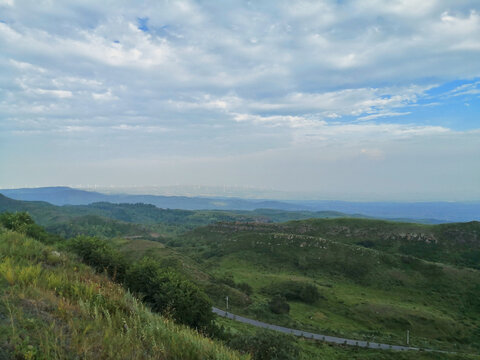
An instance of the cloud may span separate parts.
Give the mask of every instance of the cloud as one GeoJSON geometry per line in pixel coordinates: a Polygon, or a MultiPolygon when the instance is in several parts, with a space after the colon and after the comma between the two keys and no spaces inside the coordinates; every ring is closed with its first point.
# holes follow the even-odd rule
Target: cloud
{"type": "MultiPolygon", "coordinates": [[[[73,157],[81,155],[83,147],[90,146],[112,161],[127,149],[140,157],[162,154],[198,157],[243,156],[282,149],[294,152],[300,147],[356,145],[355,154],[370,155],[383,147],[366,143],[372,138],[394,141],[429,139],[433,136],[451,136],[459,131],[471,131],[479,127],[476,121],[462,121],[455,111],[443,111],[458,99],[462,106],[468,99],[470,112],[474,111],[480,75],[480,9],[477,1],[469,0],[446,4],[440,1],[329,1],[227,2],[207,3],[190,0],[178,2],[163,1],[135,3],[111,1],[74,1],[60,4],[14,0],[0,2],[0,83],[0,141],[21,143],[34,156],[49,156],[61,146],[73,157]],[[43,146],[40,153],[32,148],[35,142],[43,146]]],[[[14,152],[3,145],[4,157],[14,152]]]]}

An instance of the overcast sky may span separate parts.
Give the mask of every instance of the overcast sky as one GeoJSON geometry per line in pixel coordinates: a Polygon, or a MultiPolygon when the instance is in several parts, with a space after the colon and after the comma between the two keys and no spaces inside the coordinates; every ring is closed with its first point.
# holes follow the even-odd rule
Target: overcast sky
{"type": "Polygon", "coordinates": [[[180,185],[241,186],[308,194],[315,198],[391,200],[480,200],[480,1],[466,0],[245,1],[34,1],[0,0],[0,187],[90,184],[122,186],[180,185]]]}

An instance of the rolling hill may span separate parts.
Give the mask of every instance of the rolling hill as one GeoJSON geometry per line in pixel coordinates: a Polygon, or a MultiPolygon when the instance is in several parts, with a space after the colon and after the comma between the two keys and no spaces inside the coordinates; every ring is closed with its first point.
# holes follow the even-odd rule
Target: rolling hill
{"type": "Polygon", "coordinates": [[[232,312],[245,315],[278,325],[373,341],[380,340],[404,345],[406,331],[416,335],[412,341],[418,346],[449,350],[461,349],[473,353],[480,349],[480,302],[480,273],[476,262],[455,266],[460,254],[477,240],[478,223],[437,225],[433,226],[357,219],[295,221],[283,224],[216,224],[198,228],[177,238],[174,245],[177,251],[197,261],[199,267],[219,282],[227,285],[233,290],[218,289],[222,294],[212,295],[219,307],[224,307],[224,296],[228,294],[232,312]],[[286,314],[276,314],[268,307],[275,293],[285,298],[291,310],[286,314]],[[435,250],[404,254],[398,252],[404,244],[408,250],[411,242],[425,244],[435,250]],[[318,291],[319,297],[310,302],[304,300],[298,292],[312,287],[318,291]],[[392,248],[382,242],[393,238],[392,248]],[[441,258],[442,262],[432,261],[432,257],[441,258]],[[368,247],[358,243],[368,241],[368,247]],[[432,242],[430,236],[435,236],[436,242],[432,242]]]}
{"type": "Polygon", "coordinates": [[[286,200],[282,201],[265,199],[246,199],[227,197],[229,198],[144,195],[114,194],[105,194],[66,187],[46,187],[44,188],[5,189],[0,189],[0,193],[13,199],[29,201],[45,201],[55,205],[87,205],[95,202],[128,203],[132,204],[137,203],[151,204],[163,209],[208,210],[245,210],[268,209],[288,211],[325,212],[337,212],[349,214],[360,214],[364,217],[369,217],[389,219],[399,219],[427,223],[460,222],[480,220],[480,201],[461,202],[359,202],[320,200],[286,200]]]}

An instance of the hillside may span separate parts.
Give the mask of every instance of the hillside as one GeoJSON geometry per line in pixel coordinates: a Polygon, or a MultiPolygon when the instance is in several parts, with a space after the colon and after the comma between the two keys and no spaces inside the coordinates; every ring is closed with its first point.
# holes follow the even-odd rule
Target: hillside
{"type": "MultiPolygon", "coordinates": [[[[172,209],[161,209],[153,205],[137,203],[133,204],[115,204],[104,202],[95,203],[87,205],[72,205],[56,206],[46,202],[14,200],[0,194],[0,212],[26,211],[40,224],[48,227],[51,231],[68,237],[77,234],[82,234],[82,230],[91,235],[104,236],[133,235],[129,233],[119,233],[120,229],[125,229],[125,223],[130,223],[146,225],[151,232],[167,235],[174,235],[202,226],[221,221],[232,222],[279,222],[298,219],[342,217],[346,214],[331,212],[292,212],[279,210],[261,209],[250,211],[178,210],[172,209]],[[93,227],[88,224],[89,221],[95,223],[100,231],[94,233],[93,227]],[[116,224],[116,230],[112,231],[112,224],[116,224]],[[115,220],[111,223],[105,219],[115,220]]],[[[137,235],[141,235],[145,230],[140,228],[137,235]]]]}
{"type": "MultiPolygon", "coordinates": [[[[367,219],[339,218],[335,219],[311,219],[303,221],[294,221],[282,224],[255,224],[249,227],[250,231],[270,233],[290,233],[311,236],[347,244],[379,250],[393,254],[401,254],[414,256],[427,260],[477,268],[480,268],[480,222],[456,223],[433,225],[397,222],[367,219]]],[[[237,230],[226,224],[226,232],[237,230]]],[[[239,230],[247,230],[239,225],[239,230]]]]}
{"type": "MultiPolygon", "coordinates": [[[[404,344],[406,330],[412,334],[411,343],[417,346],[449,350],[460,350],[475,353],[480,349],[480,302],[480,274],[478,270],[456,267],[444,263],[427,261],[411,255],[404,255],[358,245],[357,241],[368,239],[381,243],[382,237],[375,231],[378,227],[389,234],[402,234],[420,230],[425,234],[433,234],[447,243],[449,248],[455,249],[458,242],[461,249],[469,233],[475,239],[477,224],[462,224],[429,227],[425,230],[424,225],[387,223],[370,220],[340,219],[302,221],[283,224],[217,224],[197,229],[178,238],[175,243],[177,251],[196,260],[201,269],[231,288],[229,294],[231,311],[269,322],[290,327],[367,340],[399,344],[404,344]],[[285,299],[290,310],[282,314],[274,314],[269,305],[277,293],[285,299]],[[346,236],[323,230],[336,229],[340,224],[343,231],[359,232],[368,229],[372,235],[365,234],[364,237],[346,236]],[[447,237],[454,228],[463,238],[447,237]],[[318,222],[323,224],[322,231],[312,225],[318,222]],[[306,290],[317,295],[307,298],[306,290]]],[[[224,295],[215,297],[217,306],[225,308],[224,295]]],[[[409,239],[403,235],[398,243],[408,243],[409,239]]],[[[445,248],[440,248],[435,254],[440,254],[445,248]]]]}
{"type": "Polygon", "coordinates": [[[216,342],[205,338],[192,330],[177,325],[151,312],[127,292],[103,276],[95,274],[91,268],[80,263],[66,253],[62,253],[20,234],[0,229],[0,358],[35,359],[195,359],[241,359],[239,355],[216,342]]]}
{"type": "MultiPolygon", "coordinates": [[[[374,247],[392,236],[400,245],[417,238],[411,234],[421,233],[423,241],[433,235],[449,244],[475,244],[477,224],[451,224],[431,226],[360,219],[342,219],[294,221],[282,224],[233,222],[208,225],[178,236],[153,238],[143,225],[104,218],[92,214],[72,219],[56,230],[72,236],[79,234],[103,234],[104,241],[82,237],[65,241],[58,237],[54,239],[61,248],[70,250],[73,243],[85,262],[96,265],[97,270],[117,274],[109,264],[132,264],[134,269],[146,255],[160,268],[196,284],[206,293],[217,307],[225,308],[225,296],[229,296],[229,310],[234,313],[270,323],[313,332],[367,341],[404,345],[406,330],[410,331],[412,346],[467,353],[459,355],[387,352],[378,350],[346,348],[302,339],[296,341],[301,350],[298,359],[324,358],[329,359],[467,359],[480,348],[479,320],[480,278],[478,270],[457,267],[444,263],[427,261],[415,256],[399,254],[396,249],[382,249],[374,247]],[[114,251],[120,252],[129,261],[125,262],[114,251]],[[84,252],[86,245],[98,252],[84,252]],[[372,243],[364,243],[368,237],[372,243]]],[[[69,272],[68,262],[75,269],[88,269],[62,250],[61,259],[56,266],[57,251],[18,234],[13,246],[5,247],[6,257],[16,259],[15,251],[33,251],[36,255],[28,255],[29,266],[38,264],[42,275],[48,274],[47,285],[40,289],[30,284],[28,288],[46,296],[50,271],[69,272]],[[29,240],[25,250],[22,242],[29,240]]],[[[225,319],[217,319],[216,323],[224,326],[228,344],[243,351],[248,343],[259,336],[254,328],[225,319]]],[[[0,265],[5,278],[16,279],[29,270],[10,271],[11,265],[0,265]]],[[[65,298],[73,305],[68,295],[82,296],[68,285],[65,298]]],[[[31,233],[44,238],[42,230],[33,226],[31,233]]],[[[10,238],[0,236],[0,244],[6,245],[10,238]]],[[[88,270],[95,279],[108,280],[88,270]]],[[[29,292],[19,287],[22,299],[29,292]]],[[[279,339],[273,333],[267,339],[279,339]]],[[[115,306],[124,308],[118,300],[115,306]]],[[[14,233],[3,231],[2,236],[14,233]]],[[[76,270],[75,276],[84,272],[76,270]]],[[[29,332],[25,324],[25,336],[29,332]]]]}

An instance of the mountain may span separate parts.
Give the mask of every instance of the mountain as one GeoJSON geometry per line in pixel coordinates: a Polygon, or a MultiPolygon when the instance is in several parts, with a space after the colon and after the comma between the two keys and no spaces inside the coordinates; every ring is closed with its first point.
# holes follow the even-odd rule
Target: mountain
{"type": "Polygon", "coordinates": [[[314,200],[310,201],[296,201],[295,203],[301,206],[305,206],[314,211],[322,210],[325,211],[332,210],[347,213],[359,213],[366,216],[389,219],[424,219],[431,223],[448,222],[463,222],[476,220],[480,220],[480,201],[462,202],[361,202],[333,201],[321,201],[314,200]]]}
{"type": "Polygon", "coordinates": [[[132,204],[139,203],[151,204],[164,209],[205,210],[213,210],[217,209],[224,210],[252,210],[260,208],[266,208],[295,211],[298,210],[309,210],[309,207],[301,205],[293,204],[271,200],[248,200],[233,198],[213,198],[174,196],[146,195],[112,194],[105,194],[75,189],[67,187],[45,187],[41,188],[0,189],[0,194],[2,194],[16,200],[33,201],[45,201],[55,205],[87,205],[95,202],[128,203],[132,204]]]}
{"type": "Polygon", "coordinates": [[[97,202],[124,203],[134,204],[138,203],[151,204],[164,209],[203,210],[238,210],[249,211],[259,209],[264,209],[290,211],[323,212],[331,211],[347,214],[358,214],[363,217],[371,217],[396,220],[412,220],[425,223],[460,222],[480,220],[480,202],[352,202],[344,201],[296,200],[280,201],[264,199],[216,198],[176,196],[113,194],[106,194],[64,187],[46,187],[42,188],[0,189],[0,193],[13,199],[31,201],[44,201],[56,205],[86,205],[97,202]]]}
{"type": "Polygon", "coordinates": [[[260,209],[252,211],[214,210],[195,210],[162,209],[150,204],[137,203],[133,204],[124,203],[116,204],[105,202],[94,203],[87,205],[67,205],[59,206],[40,201],[30,201],[14,200],[0,194],[0,212],[16,212],[25,211],[29,213],[37,223],[45,227],[52,232],[67,237],[84,234],[106,237],[144,235],[148,232],[164,235],[171,235],[180,233],[208,224],[218,222],[279,222],[312,218],[335,218],[348,216],[346,214],[335,212],[312,212],[304,211],[298,212],[278,210],[260,209]],[[136,224],[146,225],[140,227],[136,224]]]}

